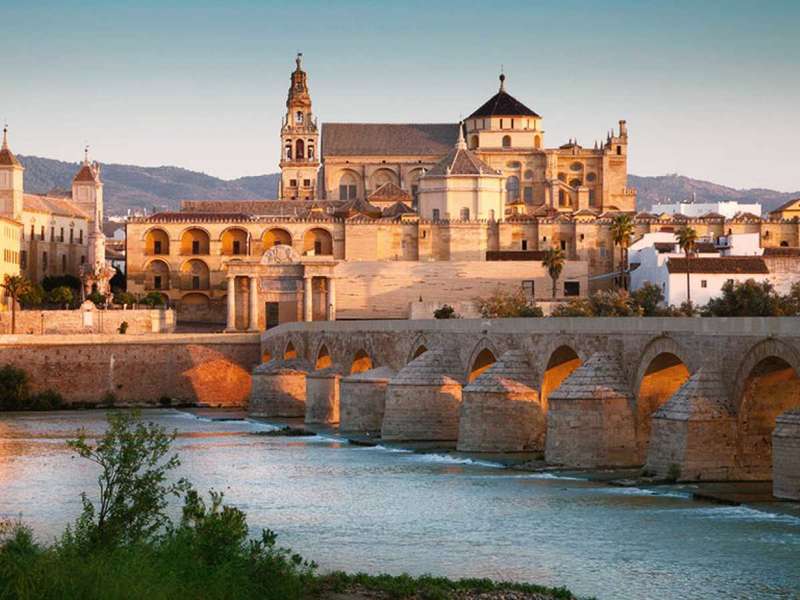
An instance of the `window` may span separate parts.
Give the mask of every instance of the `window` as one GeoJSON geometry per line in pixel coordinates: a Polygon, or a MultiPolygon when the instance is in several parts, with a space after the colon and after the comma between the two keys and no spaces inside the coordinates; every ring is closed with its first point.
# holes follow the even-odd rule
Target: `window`
{"type": "Polygon", "coordinates": [[[545,236],[543,236],[542,240],[543,242],[547,242],[547,237],[545,236]]]}
{"type": "Polygon", "coordinates": [[[580,296],[580,282],[574,281],[565,281],[564,284],[564,294],[566,297],[575,296],[580,296]]]}
{"type": "Polygon", "coordinates": [[[41,227],[40,234],[40,238],[43,242],[45,239],[45,226],[43,225],[41,227]]]}
{"type": "Polygon", "coordinates": [[[85,264],[86,260],[86,259],[85,255],[82,255],[80,260],[80,264],[82,265],[85,264]]]}
{"type": "Polygon", "coordinates": [[[511,146],[511,137],[507,135],[502,137],[502,146],[505,148],[510,148],[511,146]]]}
{"type": "Polygon", "coordinates": [[[65,238],[64,233],[64,229],[62,226],[60,229],[60,242],[62,242],[63,243],[65,238]]]}
{"type": "Polygon", "coordinates": [[[503,127],[503,119],[500,119],[500,129],[504,128],[503,127]]]}
{"type": "Polygon", "coordinates": [[[296,150],[295,155],[298,160],[302,159],[305,155],[305,151],[304,144],[303,140],[297,140],[296,143],[296,150]]]}
{"type": "Polygon", "coordinates": [[[192,278],[192,290],[196,290],[200,289],[200,277],[197,275],[193,275],[192,278]]]}
{"type": "Polygon", "coordinates": [[[322,253],[322,242],[319,240],[315,240],[314,243],[314,254],[317,255],[321,255],[322,253]]]}
{"type": "Polygon", "coordinates": [[[526,251],[528,248],[527,240],[523,240],[525,239],[521,240],[521,250],[526,251]]]}
{"type": "Polygon", "coordinates": [[[241,254],[241,244],[239,240],[234,240],[232,244],[232,254],[237,255],[241,254]]]}
{"type": "Polygon", "coordinates": [[[473,135],[470,139],[470,148],[473,149],[477,148],[479,145],[479,138],[477,135],[473,135]]]}
{"type": "Polygon", "coordinates": [[[162,289],[162,279],[161,275],[155,275],[154,277],[154,281],[153,285],[155,289],[162,289]]]}
{"type": "Polygon", "coordinates": [[[566,240],[560,240],[560,244],[561,250],[566,250],[567,248],[567,244],[566,240]]]}
{"type": "Polygon", "coordinates": [[[46,272],[48,268],[48,254],[45,250],[42,255],[42,268],[44,272],[46,272]]]}
{"type": "Polygon", "coordinates": [[[308,148],[308,158],[311,160],[315,159],[314,158],[314,147],[313,145],[309,145],[308,148]]]}
{"type": "Polygon", "coordinates": [[[567,199],[564,190],[559,190],[558,194],[559,206],[563,207],[567,205],[567,199]]]}
{"type": "Polygon", "coordinates": [[[515,201],[519,199],[519,181],[518,177],[514,176],[509,176],[506,181],[507,201],[515,201]]]}
{"type": "Polygon", "coordinates": [[[52,227],[51,225],[50,232],[50,240],[51,242],[55,241],[55,227],[52,227]]]}
{"type": "Polygon", "coordinates": [[[192,243],[192,254],[196,255],[200,254],[200,244],[199,240],[193,240],[192,243]]]}
{"type": "Polygon", "coordinates": [[[780,243],[780,247],[788,247],[789,245],[787,241],[783,240],[780,243]]]}
{"type": "Polygon", "coordinates": [[[303,186],[307,188],[311,186],[311,180],[309,179],[304,179],[303,182],[303,186]]]}
{"type": "Polygon", "coordinates": [[[27,267],[27,251],[23,249],[20,253],[20,265],[21,269],[26,269],[27,267]]]}
{"type": "Polygon", "coordinates": [[[513,129],[514,129],[514,120],[512,117],[511,122],[510,128],[513,129]]]}
{"type": "Polygon", "coordinates": [[[70,244],[74,243],[74,229],[71,228],[70,231],[70,244]]]}
{"type": "Polygon", "coordinates": [[[34,240],[35,234],[35,229],[34,224],[31,224],[30,229],[30,240],[34,240]]]}
{"type": "Polygon", "coordinates": [[[67,256],[62,254],[61,259],[61,268],[62,274],[67,272],[67,256]]]}
{"type": "Polygon", "coordinates": [[[589,205],[591,206],[595,206],[596,204],[596,194],[594,189],[590,189],[589,192],[589,205]]]}
{"type": "Polygon", "coordinates": [[[83,231],[81,230],[79,230],[79,244],[83,244],[83,231]]]}
{"type": "Polygon", "coordinates": [[[579,240],[581,241],[584,241],[585,236],[582,232],[579,236],[579,240]]]}
{"type": "Polygon", "coordinates": [[[621,145],[620,147],[619,144],[616,148],[616,153],[617,155],[621,155],[622,153],[621,145]]]}
{"type": "Polygon", "coordinates": [[[295,179],[290,179],[289,184],[290,187],[293,188],[297,187],[297,180],[295,179]]]}
{"type": "Polygon", "coordinates": [[[522,288],[525,295],[529,300],[533,300],[535,297],[535,288],[533,280],[523,280],[522,283],[522,288]]]}
{"type": "Polygon", "coordinates": [[[434,221],[438,221],[440,218],[440,210],[438,209],[433,209],[432,212],[432,218],[434,221]]]}
{"type": "Polygon", "coordinates": [[[469,208],[461,208],[460,211],[460,220],[463,221],[469,221],[470,219],[470,212],[469,208]]]}
{"type": "Polygon", "coordinates": [[[701,288],[707,288],[707,280],[701,280],[701,288]]]}
{"type": "Polygon", "coordinates": [[[162,254],[162,241],[160,240],[155,240],[154,243],[154,254],[162,254]]]}
{"type": "Polygon", "coordinates": [[[527,204],[532,204],[533,202],[533,188],[527,185],[524,189],[524,195],[523,193],[524,202],[527,204]]]}
{"type": "Polygon", "coordinates": [[[291,144],[287,144],[285,147],[285,157],[288,161],[292,159],[292,148],[291,144]]]}
{"type": "Polygon", "coordinates": [[[302,124],[304,119],[304,116],[301,110],[296,112],[296,117],[295,119],[298,124],[302,124]]]}

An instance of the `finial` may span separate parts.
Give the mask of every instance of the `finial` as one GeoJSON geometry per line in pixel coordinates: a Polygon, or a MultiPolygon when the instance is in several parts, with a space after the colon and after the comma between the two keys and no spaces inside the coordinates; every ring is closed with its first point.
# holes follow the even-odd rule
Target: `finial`
{"type": "Polygon", "coordinates": [[[301,70],[301,66],[302,56],[303,56],[302,52],[297,52],[296,60],[297,70],[301,70]]]}
{"type": "Polygon", "coordinates": [[[90,145],[86,144],[84,150],[84,164],[88,165],[89,163],[89,157],[88,159],[89,153],[89,146],[90,145]]]}
{"type": "Polygon", "coordinates": [[[501,73],[499,77],[500,83],[500,92],[505,91],[504,87],[504,83],[506,78],[504,72],[504,68],[502,64],[501,65],[501,73]]]}
{"type": "Polygon", "coordinates": [[[463,134],[463,121],[459,121],[459,125],[458,129],[459,133],[456,145],[456,148],[461,150],[466,149],[466,143],[463,134]]]}
{"type": "Polygon", "coordinates": [[[8,148],[7,133],[8,129],[8,125],[6,122],[4,125],[3,132],[2,149],[7,150],[8,148]]]}

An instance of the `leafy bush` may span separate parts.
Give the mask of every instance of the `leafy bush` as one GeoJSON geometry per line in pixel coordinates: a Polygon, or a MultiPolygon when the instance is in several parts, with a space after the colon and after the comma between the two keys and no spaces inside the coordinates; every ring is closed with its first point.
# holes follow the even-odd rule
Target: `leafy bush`
{"type": "Polygon", "coordinates": [[[791,292],[788,298],[783,297],[775,292],[774,287],[768,281],[757,282],[751,278],[743,282],[728,281],[722,286],[722,295],[711,299],[702,311],[705,316],[713,316],[735,317],[744,316],[780,316],[786,314],[793,314],[792,309],[791,292]]]}
{"type": "Polygon", "coordinates": [[[47,276],[42,279],[42,287],[45,292],[50,292],[60,287],[65,287],[74,290],[80,290],[81,286],[81,280],[72,275],[66,274],[64,275],[54,276],[47,276]]]}
{"type": "Polygon", "coordinates": [[[526,317],[542,317],[543,313],[540,307],[536,306],[535,303],[526,296],[522,288],[517,288],[513,291],[509,291],[497,288],[489,297],[476,299],[476,303],[482,318],[503,318],[526,317]]]}
{"type": "Polygon", "coordinates": [[[49,389],[37,394],[30,394],[30,378],[26,371],[12,365],[5,365],[0,368],[0,411],[29,410],[55,410],[64,406],[64,398],[56,391],[49,389]]]}
{"type": "Polygon", "coordinates": [[[126,334],[126,333],[128,329],[129,325],[127,321],[122,321],[117,329],[118,333],[122,334],[126,334]]]}
{"type": "Polygon", "coordinates": [[[454,308],[452,306],[445,304],[439,308],[434,311],[433,315],[435,319],[456,319],[460,318],[460,315],[456,313],[454,308]]]}
{"type": "Polygon", "coordinates": [[[151,291],[139,300],[140,303],[150,307],[164,306],[164,298],[159,292],[151,291]]]}
{"type": "Polygon", "coordinates": [[[113,303],[120,305],[132,305],[136,304],[137,300],[135,295],[128,292],[122,291],[114,294],[113,297],[113,303]]]}
{"type": "Polygon", "coordinates": [[[43,303],[45,295],[44,291],[41,285],[37,284],[32,284],[26,293],[22,294],[19,299],[20,304],[23,308],[28,309],[39,307],[43,303]]]}
{"type": "Polygon", "coordinates": [[[61,306],[72,304],[74,297],[73,292],[69,287],[63,286],[53,288],[47,295],[47,298],[50,303],[61,306]]]}
{"type": "Polygon", "coordinates": [[[105,304],[106,300],[106,296],[96,291],[94,291],[86,297],[87,299],[93,302],[96,306],[100,306],[105,304]]]}

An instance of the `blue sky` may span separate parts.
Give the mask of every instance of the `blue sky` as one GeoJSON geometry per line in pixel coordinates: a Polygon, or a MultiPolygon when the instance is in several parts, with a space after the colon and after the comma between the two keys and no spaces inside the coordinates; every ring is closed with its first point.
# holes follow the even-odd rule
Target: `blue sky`
{"type": "Polygon", "coordinates": [[[324,2],[206,1],[69,2],[10,2],[2,9],[0,118],[8,119],[14,152],[78,161],[86,141],[99,161],[147,165],[176,165],[228,178],[276,171],[280,147],[278,134],[295,52],[303,51],[316,113],[321,121],[447,122],[467,115],[496,91],[500,64],[506,68],[508,91],[543,116],[546,146],[557,146],[572,137],[589,146],[622,118],[628,119],[631,140],[630,173],[649,175],[675,172],[737,187],[767,187],[788,191],[800,190],[800,74],[800,1],[735,2],[578,1],[501,3],[487,2],[324,2]]]}

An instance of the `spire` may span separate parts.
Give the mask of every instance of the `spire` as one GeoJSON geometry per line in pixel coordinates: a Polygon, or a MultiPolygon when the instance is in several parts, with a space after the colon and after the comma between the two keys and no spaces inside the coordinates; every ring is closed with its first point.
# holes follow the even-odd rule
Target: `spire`
{"type": "Polygon", "coordinates": [[[8,143],[7,136],[8,126],[6,122],[4,125],[3,132],[2,149],[4,150],[8,150],[8,143]]]}
{"type": "Polygon", "coordinates": [[[504,82],[505,82],[506,77],[504,73],[503,65],[501,65],[501,73],[499,77],[500,82],[500,86],[499,91],[501,92],[505,92],[504,82]]]}
{"type": "Polygon", "coordinates": [[[458,129],[459,133],[456,145],[456,148],[460,150],[466,150],[466,143],[463,134],[463,121],[460,121],[458,129]]]}
{"type": "Polygon", "coordinates": [[[90,145],[86,144],[84,150],[84,160],[83,164],[85,165],[89,165],[89,146],[90,145]]]}
{"type": "Polygon", "coordinates": [[[302,52],[298,52],[296,58],[296,65],[297,65],[296,69],[297,71],[301,71],[302,69],[301,65],[303,53],[302,52]]]}

